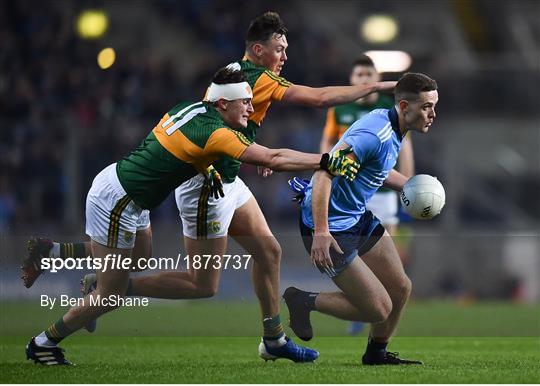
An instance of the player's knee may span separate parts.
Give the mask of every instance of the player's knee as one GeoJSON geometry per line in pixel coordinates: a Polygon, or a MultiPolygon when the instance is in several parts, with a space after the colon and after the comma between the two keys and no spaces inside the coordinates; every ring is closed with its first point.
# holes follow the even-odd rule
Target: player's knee
{"type": "Polygon", "coordinates": [[[279,267],[281,257],[282,253],[282,249],[279,243],[274,237],[268,239],[263,248],[260,255],[258,254],[254,255],[253,257],[256,262],[263,265],[268,269],[271,267],[279,267]]]}
{"type": "Polygon", "coordinates": [[[397,286],[394,297],[394,302],[405,303],[408,299],[409,298],[412,291],[412,283],[410,279],[405,275],[400,279],[400,281],[397,286]]]}
{"type": "Polygon", "coordinates": [[[372,322],[376,323],[380,323],[385,321],[389,317],[391,312],[392,312],[392,299],[391,301],[389,297],[381,299],[375,306],[373,316],[375,320],[372,322]]]}
{"type": "Polygon", "coordinates": [[[371,318],[370,322],[375,323],[380,323],[386,321],[392,311],[393,305],[391,300],[389,296],[382,296],[373,304],[371,312],[371,318]]]}
{"type": "Polygon", "coordinates": [[[197,292],[197,297],[202,298],[210,298],[216,295],[218,291],[218,285],[208,284],[204,284],[206,285],[199,285],[198,284],[196,294],[197,292]]]}
{"type": "Polygon", "coordinates": [[[274,238],[272,238],[269,246],[268,253],[269,257],[270,256],[272,264],[273,263],[279,263],[282,253],[282,249],[278,241],[274,238]]]}

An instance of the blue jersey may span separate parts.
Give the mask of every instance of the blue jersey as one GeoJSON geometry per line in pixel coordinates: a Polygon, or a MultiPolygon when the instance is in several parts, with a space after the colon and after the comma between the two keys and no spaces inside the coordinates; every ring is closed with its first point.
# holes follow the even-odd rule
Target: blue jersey
{"type": "MultiPolygon", "coordinates": [[[[372,196],[383,183],[391,170],[395,166],[401,145],[402,136],[399,132],[397,112],[393,109],[377,109],[365,115],[351,125],[337,144],[335,148],[344,143],[352,148],[361,168],[355,180],[351,183],[342,177],[333,177],[328,218],[330,231],[343,231],[355,225],[365,211],[366,204],[372,196]]],[[[313,229],[314,225],[312,214],[312,180],[306,190],[302,206],[302,217],[304,224],[313,229]]]]}

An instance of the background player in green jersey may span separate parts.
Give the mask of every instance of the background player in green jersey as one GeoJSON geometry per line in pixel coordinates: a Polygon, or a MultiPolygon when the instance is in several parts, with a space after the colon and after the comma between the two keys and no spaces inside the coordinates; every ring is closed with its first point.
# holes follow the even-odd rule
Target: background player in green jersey
{"type": "MultiPolygon", "coordinates": [[[[389,109],[395,105],[392,98],[383,94],[373,93],[365,97],[351,103],[330,108],[327,112],[327,118],[320,145],[320,152],[329,152],[351,124],[374,109],[382,108],[389,109]]],[[[398,198],[396,192],[383,186],[378,190],[367,204],[367,209],[377,216],[381,223],[392,237],[395,236],[399,221],[398,214],[398,198]]],[[[371,84],[380,80],[380,75],[377,71],[374,63],[368,55],[362,55],[354,61],[349,80],[351,85],[371,84]]],[[[409,134],[403,139],[396,169],[409,179],[414,173],[414,163],[412,142],[409,134]]],[[[353,336],[363,330],[363,324],[359,322],[350,322],[349,331],[353,336]]]]}
{"type": "MultiPolygon", "coordinates": [[[[120,306],[125,295],[130,293],[129,281],[132,253],[138,244],[151,243],[149,211],[160,204],[175,187],[208,168],[211,163],[220,156],[226,155],[250,163],[286,170],[324,169],[339,175],[349,174],[354,177],[357,165],[341,153],[336,157],[324,155],[302,153],[287,149],[272,150],[256,144],[250,144],[241,133],[231,129],[246,127],[249,115],[254,111],[251,103],[252,91],[242,72],[226,68],[219,71],[214,77],[207,96],[207,101],[196,103],[183,108],[174,108],[166,114],[138,148],[118,163],[110,165],[97,175],[88,194],[86,204],[86,232],[91,238],[90,247],[95,262],[101,263],[103,268],[97,270],[97,286],[94,291],[83,298],[54,324],[29,341],[26,350],[27,358],[46,365],[69,365],[58,343],[99,316],[120,306]],[[114,267],[105,265],[110,258],[116,260],[114,267]],[[146,233],[147,237],[137,238],[142,233],[146,233]]],[[[287,358],[296,361],[313,361],[319,356],[316,351],[295,345],[291,340],[278,336],[286,341],[282,345],[265,344],[261,354],[265,359],[287,358]]],[[[39,267],[39,259],[26,264],[39,267]]],[[[147,245],[138,250],[149,250],[151,246],[147,245]]]]}

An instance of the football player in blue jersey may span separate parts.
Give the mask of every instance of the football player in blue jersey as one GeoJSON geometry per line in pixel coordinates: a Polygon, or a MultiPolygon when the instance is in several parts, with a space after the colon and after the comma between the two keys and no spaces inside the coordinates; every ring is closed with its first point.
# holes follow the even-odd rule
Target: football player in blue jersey
{"type": "Polygon", "coordinates": [[[311,311],[318,311],[344,320],[370,322],[371,326],[367,347],[361,362],[367,365],[384,365],[419,364],[423,362],[399,358],[397,354],[387,351],[387,346],[396,328],[412,287],[392,240],[379,221],[365,206],[380,186],[384,185],[397,191],[401,190],[408,178],[393,169],[401,146],[402,139],[408,131],[427,132],[434,120],[438,94],[436,82],[425,74],[407,73],[399,80],[395,89],[395,106],[391,109],[377,109],[353,123],[336,145],[334,149],[352,148],[354,157],[362,165],[355,181],[349,182],[342,178],[333,178],[317,171],[305,190],[301,206],[300,227],[306,249],[310,252],[313,264],[330,277],[341,291],[320,293],[303,291],[291,286],[283,294],[290,313],[290,325],[296,335],[305,340],[313,338],[313,332],[309,317],[311,311]]]}

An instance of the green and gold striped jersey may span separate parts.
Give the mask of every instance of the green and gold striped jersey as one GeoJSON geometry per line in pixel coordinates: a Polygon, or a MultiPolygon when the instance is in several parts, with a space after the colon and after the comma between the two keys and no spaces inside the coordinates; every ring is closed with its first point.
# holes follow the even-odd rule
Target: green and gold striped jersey
{"type": "Polygon", "coordinates": [[[166,113],[150,134],[146,137],[137,149],[117,163],[116,169],[120,183],[131,199],[143,209],[152,209],[158,205],[177,187],[200,172],[204,172],[211,163],[221,156],[227,156],[235,159],[241,156],[250,143],[243,134],[228,127],[217,110],[208,102],[197,102],[186,107],[185,103],[179,104],[166,113]]]}
{"type": "MultiPolygon", "coordinates": [[[[253,99],[252,101],[254,112],[250,115],[247,128],[243,129],[239,129],[251,143],[254,141],[258,130],[263,121],[272,101],[280,101],[288,88],[293,84],[288,81],[276,75],[271,71],[263,67],[256,65],[245,58],[239,63],[253,91],[253,99]]],[[[227,157],[222,157],[213,164],[220,174],[224,182],[228,183],[233,182],[238,174],[241,164],[238,160],[227,157]]]]}

